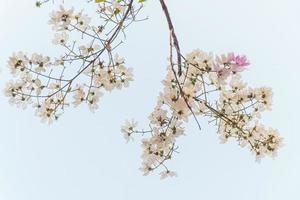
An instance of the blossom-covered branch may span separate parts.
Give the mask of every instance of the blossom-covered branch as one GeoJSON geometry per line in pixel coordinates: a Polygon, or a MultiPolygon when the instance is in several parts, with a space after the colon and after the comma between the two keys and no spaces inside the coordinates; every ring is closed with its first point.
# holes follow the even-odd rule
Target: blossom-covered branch
{"type": "MultiPolygon", "coordinates": [[[[114,52],[119,45],[123,43],[122,38],[119,37],[120,33],[125,35],[125,30],[132,22],[139,21],[137,15],[143,7],[142,3],[131,0],[124,0],[120,1],[108,1],[97,4],[96,12],[101,20],[96,22],[96,25],[92,25],[90,17],[82,11],[77,12],[73,9],[66,9],[61,5],[59,10],[51,12],[49,23],[55,32],[53,43],[63,48],[66,52],[59,57],[51,60],[50,57],[35,53],[30,56],[22,52],[15,53],[9,59],[9,68],[15,79],[9,82],[5,90],[6,96],[10,97],[10,102],[25,108],[28,104],[32,104],[36,111],[37,116],[41,117],[43,121],[51,122],[59,117],[64,111],[66,107],[72,103],[75,107],[84,102],[87,103],[91,111],[97,110],[99,100],[102,95],[103,90],[110,91],[116,88],[120,89],[129,85],[129,82],[133,80],[132,68],[126,67],[124,59],[114,52]]],[[[36,4],[40,5],[49,1],[44,1],[36,4]]]]}
{"type": "Polygon", "coordinates": [[[245,70],[249,63],[246,56],[238,55],[233,53],[225,54],[219,56],[199,50],[195,50],[185,56],[180,55],[184,62],[180,63],[173,60],[173,49],[178,54],[180,50],[175,32],[164,1],[160,0],[161,4],[166,15],[169,26],[170,34],[170,56],[167,77],[163,82],[164,86],[163,90],[159,95],[156,107],[149,117],[150,122],[149,125],[150,129],[146,131],[137,129],[137,122],[128,120],[121,130],[128,142],[136,133],[142,136],[142,165],[141,169],[145,175],[159,168],[163,168],[160,174],[162,178],[176,176],[176,172],[172,171],[167,167],[166,162],[172,159],[178,148],[176,144],[177,139],[184,134],[184,128],[183,124],[187,122],[191,116],[195,119],[201,130],[197,117],[206,117],[210,123],[215,125],[220,139],[223,143],[232,138],[236,140],[240,146],[249,148],[251,152],[255,155],[257,160],[259,160],[266,155],[275,156],[282,142],[277,130],[271,128],[267,128],[259,122],[262,111],[271,109],[273,92],[270,87],[250,88],[242,79],[241,72],[245,70]]]}

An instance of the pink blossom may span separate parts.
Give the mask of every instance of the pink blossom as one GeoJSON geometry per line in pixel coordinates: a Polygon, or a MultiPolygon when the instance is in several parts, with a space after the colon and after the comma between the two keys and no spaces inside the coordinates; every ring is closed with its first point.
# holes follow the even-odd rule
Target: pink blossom
{"type": "Polygon", "coordinates": [[[225,79],[232,73],[239,72],[243,71],[248,64],[249,66],[249,63],[246,56],[242,55],[234,55],[234,53],[228,53],[227,55],[225,54],[216,57],[215,70],[218,72],[219,76],[225,79]]]}
{"type": "Polygon", "coordinates": [[[242,56],[238,55],[234,57],[234,60],[238,66],[242,67],[250,65],[249,64],[249,63],[246,56],[244,55],[242,56]]]}
{"type": "Polygon", "coordinates": [[[242,55],[244,56],[236,55],[238,56],[234,56],[234,63],[231,68],[231,71],[234,72],[240,72],[246,69],[244,68],[249,65],[249,63],[246,56],[242,55]]]}

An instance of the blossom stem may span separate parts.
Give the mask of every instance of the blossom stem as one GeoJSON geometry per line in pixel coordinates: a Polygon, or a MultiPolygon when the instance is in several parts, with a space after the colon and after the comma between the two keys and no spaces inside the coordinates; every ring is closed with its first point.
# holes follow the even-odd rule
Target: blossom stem
{"type": "Polygon", "coordinates": [[[160,3],[167,20],[168,24],[169,30],[173,39],[173,44],[176,50],[177,54],[177,59],[178,71],[178,75],[181,76],[182,74],[181,54],[180,49],[179,43],[176,35],[172,21],[166,4],[165,4],[164,0],[160,0],[160,3]]]}

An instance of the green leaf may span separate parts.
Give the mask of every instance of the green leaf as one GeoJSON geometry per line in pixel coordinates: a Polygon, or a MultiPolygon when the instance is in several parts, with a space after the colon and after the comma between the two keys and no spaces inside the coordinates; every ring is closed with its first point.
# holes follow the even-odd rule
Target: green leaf
{"type": "Polygon", "coordinates": [[[105,0],[95,0],[96,3],[100,3],[105,2],[105,0]]]}

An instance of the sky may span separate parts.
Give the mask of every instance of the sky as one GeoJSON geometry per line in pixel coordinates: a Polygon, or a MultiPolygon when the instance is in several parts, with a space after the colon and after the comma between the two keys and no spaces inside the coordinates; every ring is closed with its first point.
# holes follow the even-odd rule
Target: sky
{"type": "MultiPolygon", "coordinates": [[[[181,46],[182,52],[187,53],[197,48],[210,52],[220,53],[233,52],[247,55],[252,64],[242,77],[252,86],[272,86],[274,93],[274,101],[273,110],[263,114],[263,123],[278,130],[284,138],[284,145],[275,159],[267,158],[258,163],[249,151],[241,148],[233,141],[220,145],[215,127],[208,125],[206,119],[201,119],[202,131],[198,130],[196,123],[191,120],[186,125],[186,136],[179,139],[180,152],[171,163],[171,168],[179,174],[177,178],[162,180],[155,174],[145,177],[138,169],[141,163],[140,154],[140,142],[137,138],[131,145],[126,143],[119,129],[125,119],[135,118],[144,127],[147,123],[147,117],[155,105],[157,96],[162,87],[161,82],[166,74],[168,50],[168,32],[165,20],[158,1],[148,0],[142,16],[148,16],[149,20],[132,25],[127,31],[127,38],[125,44],[119,48],[119,54],[125,57],[127,64],[134,68],[135,80],[129,88],[107,94],[102,98],[99,110],[92,114],[86,106],[68,109],[61,119],[50,126],[39,121],[31,108],[23,110],[9,104],[2,91],[7,81],[12,78],[8,71],[7,64],[8,57],[14,52],[21,50],[27,52],[38,52],[52,56],[57,55],[57,49],[51,43],[53,32],[47,23],[50,11],[59,4],[50,4],[40,9],[35,8],[33,0],[12,1],[8,0],[0,0],[0,124],[0,200],[82,200],[117,199],[121,200],[184,199],[265,200],[300,199],[300,155],[300,135],[297,127],[299,116],[299,82],[300,67],[298,63],[300,56],[300,3],[296,0],[254,0],[250,1],[228,0],[196,0],[176,1],[166,0],[170,10],[181,46]]],[[[82,1],[65,0],[67,5],[73,5],[80,11],[84,6],[86,12],[92,10],[82,1]]]]}

